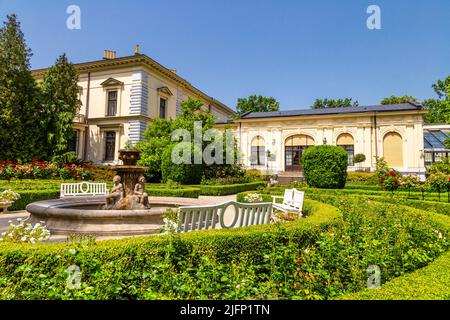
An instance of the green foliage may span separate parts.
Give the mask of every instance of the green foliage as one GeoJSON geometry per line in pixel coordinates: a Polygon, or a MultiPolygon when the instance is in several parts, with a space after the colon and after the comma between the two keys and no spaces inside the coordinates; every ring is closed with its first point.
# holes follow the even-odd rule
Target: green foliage
{"type": "Polygon", "coordinates": [[[353,162],[356,163],[361,163],[365,161],[366,161],[366,156],[363,154],[361,153],[356,154],[353,158],[353,162]]]}
{"type": "Polygon", "coordinates": [[[14,202],[14,204],[10,207],[9,211],[14,211],[25,210],[26,206],[31,203],[41,201],[55,199],[59,198],[60,194],[59,189],[58,191],[54,190],[24,190],[22,191],[17,191],[20,195],[20,199],[14,202]]]}
{"type": "Polygon", "coordinates": [[[38,99],[39,92],[30,71],[30,59],[32,55],[31,51],[27,46],[16,15],[8,15],[6,21],[0,31],[0,160],[13,160],[30,161],[34,159],[41,159],[45,157],[42,141],[45,140],[43,136],[47,129],[44,124],[45,116],[38,99]]]}
{"type": "Polygon", "coordinates": [[[347,176],[347,182],[356,183],[358,183],[370,185],[374,185],[378,184],[378,179],[375,173],[365,172],[349,172],[347,176]]]}
{"type": "Polygon", "coordinates": [[[376,170],[375,172],[379,180],[385,177],[386,173],[387,173],[391,170],[390,169],[387,163],[382,156],[381,158],[377,158],[376,163],[376,170]]]}
{"type": "Polygon", "coordinates": [[[441,161],[436,162],[428,169],[428,173],[429,175],[433,174],[442,173],[449,175],[450,175],[450,158],[446,157],[444,157],[439,160],[441,161]]]}
{"type": "Polygon", "coordinates": [[[346,183],[348,162],[348,157],[347,153],[343,148],[336,146],[322,145],[324,146],[317,146],[309,148],[304,151],[302,158],[302,164],[306,181],[310,187],[325,188],[344,188],[346,183]]]}
{"type": "Polygon", "coordinates": [[[423,102],[424,107],[428,112],[424,118],[426,123],[450,123],[450,75],[444,80],[438,80],[437,83],[432,85],[432,86],[438,97],[438,99],[428,99],[423,102]]]}
{"type": "Polygon", "coordinates": [[[260,170],[254,169],[249,169],[245,171],[245,177],[246,177],[251,181],[261,181],[264,179],[262,174],[260,170]]]}
{"type": "Polygon", "coordinates": [[[447,191],[449,186],[450,186],[450,176],[447,174],[442,173],[438,172],[439,173],[434,173],[430,175],[427,179],[427,184],[429,184],[434,191],[439,192],[445,192],[447,191]]]}
{"type": "Polygon", "coordinates": [[[30,246],[25,245],[11,246],[0,244],[0,299],[200,299],[241,299],[270,297],[272,292],[284,297],[293,293],[282,293],[290,288],[290,284],[283,281],[284,275],[288,275],[293,267],[291,255],[300,246],[313,245],[319,238],[321,231],[335,224],[339,214],[337,210],[330,206],[307,200],[305,205],[311,213],[309,218],[282,225],[268,225],[228,230],[202,231],[179,235],[133,238],[88,244],[80,243],[55,244],[30,246]],[[82,271],[81,288],[70,290],[66,287],[67,277],[67,267],[78,265],[82,271]]]}
{"type": "Polygon", "coordinates": [[[326,99],[316,99],[311,109],[315,109],[334,108],[357,107],[359,106],[359,102],[355,100],[354,102],[352,98],[336,99],[330,99],[324,98],[326,99]]]}
{"type": "Polygon", "coordinates": [[[246,191],[256,190],[260,187],[265,187],[266,183],[261,181],[259,182],[254,182],[242,184],[222,185],[200,185],[202,195],[214,196],[218,196],[231,195],[246,191]]]}
{"type": "Polygon", "coordinates": [[[380,178],[379,182],[383,190],[391,191],[392,192],[398,189],[401,185],[402,180],[400,179],[402,178],[401,174],[397,171],[393,169],[391,169],[387,172],[386,172],[384,176],[380,178]]]}
{"type": "Polygon", "coordinates": [[[399,104],[407,103],[408,101],[417,102],[417,100],[415,97],[407,95],[403,95],[405,96],[393,96],[386,98],[384,98],[381,102],[382,105],[399,104]]]}
{"type": "Polygon", "coordinates": [[[236,110],[236,115],[239,116],[245,113],[252,112],[265,112],[280,111],[280,104],[275,98],[271,97],[266,97],[259,95],[252,95],[247,98],[239,98],[237,102],[236,110]]]}
{"type": "Polygon", "coordinates": [[[53,156],[52,161],[52,163],[56,165],[60,168],[61,168],[66,164],[80,163],[81,162],[78,158],[76,152],[69,152],[53,156]]]}
{"type": "Polygon", "coordinates": [[[161,168],[162,162],[162,155],[164,151],[170,143],[172,130],[172,120],[169,120],[158,118],[152,120],[151,124],[148,127],[144,134],[144,139],[138,142],[136,148],[141,151],[141,159],[138,164],[144,166],[146,166],[150,169],[146,172],[146,177],[148,181],[160,181],[162,178],[161,168]]]}
{"type": "Polygon", "coordinates": [[[48,154],[51,156],[64,154],[73,135],[73,120],[79,111],[81,104],[78,98],[79,89],[78,86],[78,75],[74,67],[69,61],[65,54],[61,54],[56,61],[54,65],[50,67],[44,77],[41,85],[42,91],[42,102],[45,107],[45,126],[48,133],[47,139],[48,141],[48,154]]]}
{"type": "Polygon", "coordinates": [[[182,184],[200,184],[202,178],[203,170],[203,164],[194,164],[194,154],[197,150],[193,149],[193,143],[181,142],[175,147],[184,147],[184,152],[188,152],[185,150],[191,150],[191,158],[190,156],[191,163],[186,164],[184,163],[178,164],[173,162],[172,155],[172,151],[174,151],[175,145],[173,144],[169,147],[164,150],[162,157],[162,165],[161,165],[163,181],[167,181],[170,180],[178,182],[182,184]]]}
{"type": "Polygon", "coordinates": [[[170,186],[166,186],[156,187],[152,185],[153,186],[146,187],[146,192],[147,192],[149,196],[158,197],[170,197],[193,198],[197,198],[200,196],[201,190],[200,188],[194,187],[171,188],[170,186]]]}

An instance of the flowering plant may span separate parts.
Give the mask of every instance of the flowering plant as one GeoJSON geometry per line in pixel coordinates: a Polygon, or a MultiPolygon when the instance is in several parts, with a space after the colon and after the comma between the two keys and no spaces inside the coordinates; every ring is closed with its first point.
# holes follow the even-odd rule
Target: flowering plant
{"type": "Polygon", "coordinates": [[[19,199],[20,199],[20,194],[16,193],[11,190],[7,189],[9,190],[6,190],[1,193],[0,194],[0,202],[9,201],[15,201],[19,199]]]}
{"type": "Polygon", "coordinates": [[[180,227],[178,223],[178,212],[174,210],[168,209],[164,215],[163,214],[163,219],[164,225],[160,230],[162,234],[176,234],[180,227]]]}
{"type": "Polygon", "coordinates": [[[244,198],[245,202],[250,203],[258,203],[263,202],[263,196],[257,193],[250,193],[252,194],[247,194],[244,198]]]}
{"type": "Polygon", "coordinates": [[[393,169],[391,169],[387,172],[386,172],[384,176],[380,178],[379,182],[383,189],[384,190],[393,191],[397,190],[400,186],[404,186],[406,184],[402,181],[402,177],[401,174],[397,171],[393,169]]]}
{"type": "Polygon", "coordinates": [[[40,242],[47,241],[50,237],[50,232],[44,224],[44,222],[38,223],[34,225],[26,224],[19,217],[18,224],[13,224],[12,221],[9,221],[10,225],[6,232],[3,232],[0,237],[0,242],[23,243],[30,243],[34,244],[40,242]]]}

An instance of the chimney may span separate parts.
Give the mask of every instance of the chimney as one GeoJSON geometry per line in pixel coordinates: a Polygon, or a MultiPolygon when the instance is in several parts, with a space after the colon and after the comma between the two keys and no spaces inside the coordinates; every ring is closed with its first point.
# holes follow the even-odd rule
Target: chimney
{"type": "Polygon", "coordinates": [[[112,59],[116,59],[116,51],[106,50],[104,50],[104,54],[103,59],[107,60],[112,59]]]}

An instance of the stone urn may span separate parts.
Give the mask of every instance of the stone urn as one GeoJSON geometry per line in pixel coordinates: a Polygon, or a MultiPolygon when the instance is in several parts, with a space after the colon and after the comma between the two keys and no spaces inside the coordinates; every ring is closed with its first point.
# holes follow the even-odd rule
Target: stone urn
{"type": "Polygon", "coordinates": [[[125,149],[121,149],[120,151],[119,149],[119,159],[123,161],[123,165],[126,166],[135,166],[140,159],[140,151],[136,150],[125,149]]]}
{"type": "Polygon", "coordinates": [[[0,213],[4,213],[8,212],[8,208],[13,204],[13,201],[5,200],[4,201],[0,201],[0,213]]]}

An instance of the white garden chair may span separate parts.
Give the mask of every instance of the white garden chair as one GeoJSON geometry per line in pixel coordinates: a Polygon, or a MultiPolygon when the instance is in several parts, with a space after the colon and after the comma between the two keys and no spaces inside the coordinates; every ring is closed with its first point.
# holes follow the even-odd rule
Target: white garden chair
{"type": "Polygon", "coordinates": [[[304,196],[304,192],[294,189],[286,189],[284,197],[274,196],[273,199],[273,208],[282,212],[287,213],[298,213],[301,217],[303,208],[304,196]],[[276,200],[282,198],[284,203],[277,203],[276,200]]]}

